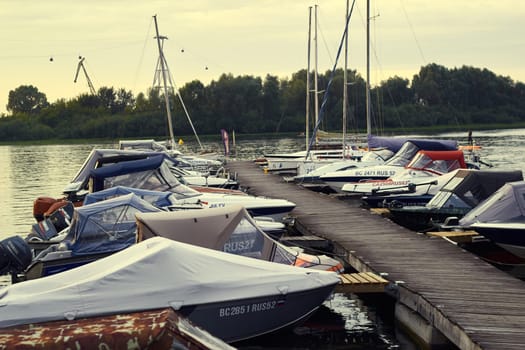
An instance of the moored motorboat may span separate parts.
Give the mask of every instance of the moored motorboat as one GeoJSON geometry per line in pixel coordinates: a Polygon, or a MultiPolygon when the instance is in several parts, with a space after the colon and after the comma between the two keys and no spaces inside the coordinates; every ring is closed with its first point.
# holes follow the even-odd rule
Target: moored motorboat
{"type": "Polygon", "coordinates": [[[382,164],[393,155],[393,152],[387,149],[381,149],[379,150],[373,150],[365,153],[361,159],[357,160],[348,159],[329,162],[327,164],[317,167],[311,171],[305,170],[298,172],[302,175],[297,175],[293,177],[294,182],[302,185],[313,184],[320,184],[324,182],[319,177],[327,173],[341,171],[354,168],[359,168],[381,164],[382,164]]]}
{"type": "MultiPolygon", "coordinates": [[[[399,172],[385,180],[366,180],[358,182],[347,183],[342,187],[342,191],[346,193],[367,194],[376,194],[393,190],[398,190],[404,187],[416,186],[420,184],[425,185],[431,183],[440,176],[451,172],[458,169],[463,169],[467,168],[462,151],[432,151],[420,150],[414,157],[404,168],[404,170],[399,172]]],[[[436,186],[435,191],[437,192],[436,186]]]]}
{"type": "Polygon", "coordinates": [[[442,187],[425,206],[408,206],[392,204],[389,208],[391,219],[395,222],[401,225],[414,230],[424,230],[437,229],[447,218],[452,217],[459,219],[472,210],[481,202],[490,196],[508,182],[518,181],[523,179],[521,170],[497,170],[489,169],[485,170],[463,169],[459,169],[442,187]]]}
{"type": "Polygon", "coordinates": [[[174,206],[202,204],[211,208],[222,207],[234,204],[239,204],[245,207],[253,217],[263,216],[272,218],[276,221],[281,221],[295,208],[295,204],[285,199],[262,197],[247,195],[233,195],[213,193],[204,193],[196,191],[182,184],[173,176],[163,155],[149,158],[108,165],[90,171],[90,189],[94,192],[119,185],[159,191],[168,191],[174,193],[174,206]]]}
{"type": "Polygon", "coordinates": [[[171,307],[198,326],[224,341],[231,342],[261,335],[295,324],[307,318],[329,297],[340,280],[336,273],[299,268],[235,255],[186,244],[159,237],[154,237],[115,254],[86,265],[45,278],[14,284],[0,290],[0,302],[2,309],[0,316],[0,328],[57,320],[74,320],[80,318],[150,310],[171,307]]]}
{"type": "Polygon", "coordinates": [[[53,240],[49,242],[49,247],[38,254],[24,271],[17,271],[24,274],[19,278],[24,280],[34,279],[55,274],[82,265],[86,264],[131,246],[135,243],[136,229],[135,213],[140,212],[157,212],[162,210],[132,193],[79,207],[75,209],[70,227],[64,232],[64,236],[57,241],[53,240]]]}
{"type": "Polygon", "coordinates": [[[518,257],[525,258],[525,181],[507,182],[497,191],[478,205],[462,218],[458,221],[460,226],[466,229],[472,229],[499,246],[507,250],[518,257]]]}
{"type": "Polygon", "coordinates": [[[137,213],[137,241],[145,240],[152,237],[159,236],[182,242],[231,253],[283,264],[343,273],[344,267],[341,262],[324,254],[312,255],[286,246],[268,236],[249,215],[245,208],[233,205],[225,208],[205,209],[194,211],[185,211],[150,213],[137,213]]]}
{"type": "Polygon", "coordinates": [[[341,192],[344,185],[348,183],[354,183],[365,180],[384,180],[395,175],[404,170],[404,168],[420,150],[457,150],[457,142],[446,140],[407,140],[394,156],[389,159],[382,165],[378,165],[370,167],[351,169],[327,173],[319,178],[336,192],[341,192]]]}

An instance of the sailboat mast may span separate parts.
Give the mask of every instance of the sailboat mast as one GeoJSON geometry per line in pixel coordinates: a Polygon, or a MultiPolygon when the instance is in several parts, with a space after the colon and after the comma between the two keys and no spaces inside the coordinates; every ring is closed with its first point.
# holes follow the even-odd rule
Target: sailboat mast
{"type": "Polygon", "coordinates": [[[315,100],[314,98],[315,114],[315,125],[317,125],[319,117],[319,112],[318,89],[318,38],[317,34],[318,22],[318,18],[317,13],[318,5],[315,5],[315,9],[314,34],[314,56],[315,60],[314,81],[314,94],[315,100]]]}
{"type": "MultiPolygon", "coordinates": [[[[344,78],[343,87],[343,110],[342,123],[343,121],[342,130],[342,158],[344,159],[346,155],[345,153],[346,149],[346,134],[347,114],[348,98],[347,93],[347,89],[348,73],[347,75],[348,67],[348,29],[345,35],[345,49],[344,47],[345,52],[344,67],[343,80],[344,78]]],[[[345,22],[346,25],[349,14],[349,0],[346,1],[345,22]]]]}
{"type": "Polygon", "coordinates": [[[167,84],[166,71],[166,64],[162,48],[161,40],[167,39],[167,37],[161,37],[159,34],[157,20],[155,14],[154,18],[156,34],[156,38],[158,46],[159,54],[159,59],[161,67],[162,78],[163,82],[164,94],[166,108],[168,125],[170,141],[171,146],[174,147],[175,143],[175,138],[173,132],[172,119],[171,115],[171,111],[169,99],[169,93],[167,84]]]}
{"type": "Polygon", "coordinates": [[[311,16],[312,8],[310,5],[309,9],[308,30],[307,54],[307,59],[306,82],[306,107],[305,112],[306,110],[305,123],[305,149],[308,149],[309,140],[310,114],[310,68],[311,46],[311,16]]]}
{"type": "Polygon", "coordinates": [[[367,134],[367,140],[371,133],[371,117],[370,94],[370,0],[367,0],[367,15],[366,13],[367,21],[367,25],[366,29],[367,33],[366,42],[366,61],[367,59],[366,68],[366,112],[367,134]]]}

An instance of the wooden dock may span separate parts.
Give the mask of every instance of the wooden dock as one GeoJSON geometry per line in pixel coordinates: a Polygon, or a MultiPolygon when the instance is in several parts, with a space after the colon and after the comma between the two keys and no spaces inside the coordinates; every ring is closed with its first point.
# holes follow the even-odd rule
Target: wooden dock
{"type": "Polygon", "coordinates": [[[438,344],[440,336],[461,349],[523,349],[525,345],[525,283],[499,270],[491,265],[441,238],[419,234],[399,226],[388,219],[360,207],[357,201],[346,201],[324,194],[314,192],[292,183],[287,183],[278,175],[265,173],[252,161],[234,161],[227,165],[230,172],[237,174],[239,182],[250,194],[287,199],[298,204],[293,213],[296,228],[306,235],[315,235],[331,241],[345,255],[345,260],[359,272],[371,272],[389,280],[389,294],[396,298],[396,318],[409,327],[424,329],[424,324],[432,329],[428,339],[430,343],[438,344]],[[419,319],[413,320],[415,314],[419,319]]]}
{"type": "Polygon", "coordinates": [[[389,281],[371,272],[360,272],[362,273],[340,274],[341,284],[336,287],[336,291],[340,292],[349,293],[381,293],[385,291],[385,287],[389,284],[389,281]]]}

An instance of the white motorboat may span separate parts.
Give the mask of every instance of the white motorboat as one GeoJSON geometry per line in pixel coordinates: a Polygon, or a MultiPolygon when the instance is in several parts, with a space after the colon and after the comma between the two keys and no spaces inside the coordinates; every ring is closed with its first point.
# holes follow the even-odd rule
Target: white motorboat
{"type": "Polygon", "coordinates": [[[386,193],[390,191],[397,191],[404,188],[421,186],[423,192],[425,184],[431,186],[434,195],[440,188],[437,183],[438,179],[442,187],[453,175],[439,179],[442,175],[448,174],[458,169],[466,169],[467,165],[465,162],[463,152],[458,150],[454,151],[426,151],[422,150],[417,153],[409,164],[394,175],[385,180],[368,180],[348,183],[342,186],[342,191],[347,193],[364,194],[371,194],[386,193]]]}
{"type": "Polygon", "coordinates": [[[356,183],[365,180],[384,180],[395,175],[403,170],[420,150],[457,150],[457,142],[445,140],[407,140],[395,155],[393,156],[382,165],[378,165],[370,167],[348,169],[343,171],[330,172],[320,176],[320,178],[324,183],[332,188],[336,192],[342,192],[342,187],[348,183],[356,183]]]}
{"type": "Polygon", "coordinates": [[[169,169],[170,160],[164,155],[159,155],[148,158],[108,165],[90,171],[90,189],[94,192],[118,185],[158,191],[168,191],[174,193],[173,206],[203,205],[212,208],[224,207],[235,204],[244,206],[254,218],[259,216],[272,218],[276,221],[282,221],[295,207],[295,203],[287,200],[247,195],[239,195],[199,192],[180,183],[169,169]]]}
{"type": "Polygon", "coordinates": [[[525,258],[525,181],[507,182],[497,191],[466,214],[459,221],[459,225],[464,228],[474,230],[502,248],[521,258],[525,258]]]}

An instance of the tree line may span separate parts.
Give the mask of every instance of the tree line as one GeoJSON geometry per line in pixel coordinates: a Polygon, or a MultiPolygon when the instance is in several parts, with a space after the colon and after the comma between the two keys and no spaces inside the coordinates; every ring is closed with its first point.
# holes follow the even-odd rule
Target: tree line
{"type": "MultiPolygon", "coordinates": [[[[411,80],[395,76],[384,81],[370,91],[371,100],[372,130],[375,135],[390,130],[402,131],[421,127],[470,128],[474,125],[513,124],[525,122],[525,84],[483,69],[466,66],[451,69],[435,64],[424,65],[411,80]]],[[[50,103],[43,92],[30,85],[23,85],[9,92],[7,110],[0,120],[0,141],[6,142],[27,140],[92,138],[101,139],[146,138],[166,138],[168,133],[163,91],[153,88],[135,95],[124,88],[102,87],[94,94],[82,94],[69,100],[63,99],[50,103]]],[[[213,135],[224,129],[241,134],[295,132],[305,131],[306,90],[307,72],[301,69],[289,78],[281,78],[268,74],[264,78],[247,75],[239,76],[224,74],[206,86],[197,79],[186,84],[177,91],[169,93],[175,136],[194,134],[184,109],[186,109],[198,135],[213,135]]],[[[334,74],[330,90],[318,92],[319,106],[324,105],[320,128],[327,131],[342,131],[343,95],[343,69],[338,69],[334,74]]],[[[348,112],[346,129],[350,132],[363,132],[366,128],[366,82],[356,71],[348,70],[348,112]]],[[[318,86],[326,87],[332,74],[328,71],[318,74],[318,86]]],[[[314,110],[314,92],[310,92],[311,111],[314,110]]]]}

